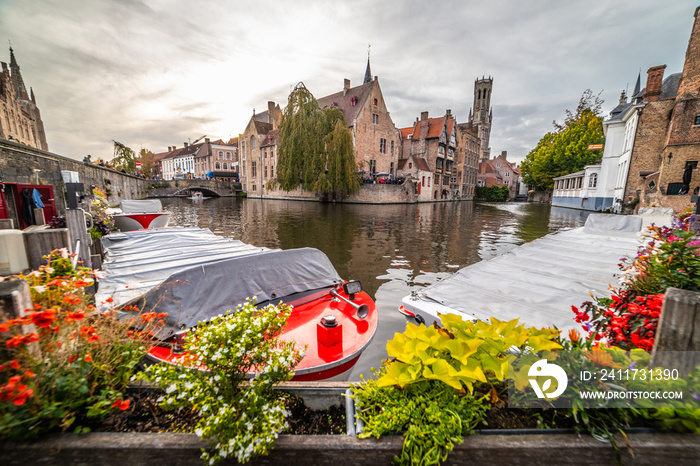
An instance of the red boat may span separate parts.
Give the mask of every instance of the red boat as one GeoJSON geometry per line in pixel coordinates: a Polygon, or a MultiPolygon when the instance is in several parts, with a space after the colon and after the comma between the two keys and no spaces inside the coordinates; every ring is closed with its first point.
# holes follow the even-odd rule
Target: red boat
{"type": "Polygon", "coordinates": [[[170,213],[163,210],[161,202],[157,199],[151,200],[125,200],[121,201],[120,206],[121,213],[113,213],[112,217],[115,223],[116,228],[123,232],[145,229],[160,228],[166,227],[169,219],[170,213]]]}
{"type": "MultiPolygon", "coordinates": [[[[378,316],[375,304],[365,291],[349,293],[344,290],[349,287],[351,292],[361,288],[359,282],[350,282],[340,286],[319,290],[304,297],[284,303],[294,307],[281,336],[284,341],[295,342],[301,347],[306,346],[305,356],[296,367],[293,381],[313,381],[333,379],[346,380],[350,372],[364,350],[370,343],[377,327],[378,316]]],[[[172,363],[173,359],[181,357],[183,353],[179,350],[184,332],[165,340],[165,346],[154,346],[147,357],[153,362],[172,363]]]]}
{"type": "Polygon", "coordinates": [[[170,363],[182,354],[181,345],[188,329],[235,308],[255,296],[258,307],[281,302],[294,307],[280,338],[306,348],[306,354],[296,368],[294,380],[303,381],[345,379],[374,336],[378,322],[378,312],[375,304],[358,281],[347,282],[341,279],[325,254],[316,249],[270,250],[215,236],[208,230],[177,228],[171,229],[139,231],[109,235],[102,240],[106,250],[105,277],[101,280],[96,302],[101,303],[111,297],[115,306],[136,305],[141,311],[167,313],[165,320],[166,328],[155,336],[165,344],[153,348],[148,356],[152,361],[170,363]]]}

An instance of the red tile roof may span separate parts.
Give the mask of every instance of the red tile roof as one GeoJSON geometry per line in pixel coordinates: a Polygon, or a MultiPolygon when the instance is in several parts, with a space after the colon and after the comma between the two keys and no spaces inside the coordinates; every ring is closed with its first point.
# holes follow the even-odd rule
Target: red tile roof
{"type": "Polygon", "coordinates": [[[345,90],[317,99],[319,108],[337,107],[342,111],[349,126],[353,125],[354,121],[357,117],[361,108],[370,95],[373,86],[376,81],[372,81],[368,83],[345,90]],[[352,105],[353,97],[355,98],[355,105],[352,105]]]}

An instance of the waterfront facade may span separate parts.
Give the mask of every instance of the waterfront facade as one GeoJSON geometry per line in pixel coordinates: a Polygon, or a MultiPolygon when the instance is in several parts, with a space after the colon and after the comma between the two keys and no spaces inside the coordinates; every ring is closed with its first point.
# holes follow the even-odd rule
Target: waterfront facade
{"type": "Polygon", "coordinates": [[[260,196],[265,194],[265,184],[273,178],[269,173],[275,173],[277,163],[277,140],[276,136],[282,117],[282,111],[279,105],[270,100],[267,105],[267,111],[257,114],[253,113],[244,131],[239,136],[241,182],[243,187],[243,191],[252,196],[260,196]],[[274,130],[276,135],[271,134],[274,130]]]}
{"type": "Polygon", "coordinates": [[[2,114],[0,114],[0,138],[16,142],[45,151],[49,150],[43,123],[33,90],[27,91],[17,62],[12,48],[10,48],[10,67],[3,61],[0,76],[0,104],[2,108],[2,114]]]}
{"type": "Polygon", "coordinates": [[[636,139],[631,155],[628,178],[624,194],[624,203],[641,207],[669,207],[677,209],[689,204],[700,189],[700,86],[700,7],[694,13],[695,19],[688,46],[682,73],[673,74],[664,79],[665,65],[652,67],[648,70],[646,87],[643,91],[642,109],[636,133],[636,139]]]}
{"type": "Polygon", "coordinates": [[[456,177],[456,170],[455,161],[457,145],[457,127],[455,118],[451,115],[451,110],[447,110],[444,116],[430,119],[427,111],[421,113],[421,117],[416,119],[411,131],[405,128],[400,131],[407,136],[402,141],[402,167],[401,176],[419,176],[418,180],[421,184],[421,200],[442,200],[455,198],[458,185],[456,177]],[[427,185],[423,181],[425,175],[419,174],[417,170],[425,170],[426,166],[430,173],[427,178],[427,185]],[[409,170],[408,166],[416,167],[409,170]]]}

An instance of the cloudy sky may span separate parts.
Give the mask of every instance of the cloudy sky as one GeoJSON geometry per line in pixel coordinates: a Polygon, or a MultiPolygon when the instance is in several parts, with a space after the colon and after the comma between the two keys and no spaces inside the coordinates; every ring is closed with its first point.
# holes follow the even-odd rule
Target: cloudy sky
{"type": "MultiPolygon", "coordinates": [[[[450,108],[460,122],[466,121],[473,102],[473,82],[478,77],[491,75],[494,79],[492,105],[494,118],[491,143],[492,155],[507,150],[512,159],[521,160],[552,127],[552,120],[563,120],[565,108],[574,108],[584,90],[602,91],[606,113],[616,105],[621,91],[632,87],[641,68],[643,86],[647,68],[666,63],[666,74],[681,72],[697,0],[555,0],[509,1],[319,0],[295,1],[127,0],[0,0],[0,38],[10,40],[27,86],[33,88],[44,120],[50,151],[78,159],[89,153],[94,157],[111,158],[113,139],[138,150],[144,147],[157,153],[201,136],[228,138],[242,132],[254,109],[265,111],[269,99],[284,105],[292,87],[301,80],[318,98],[341,90],[344,78],[350,78],[353,86],[361,84],[367,62],[367,47],[371,43],[371,69],[378,78],[396,128],[410,126],[422,110],[438,117],[450,108]]],[[[0,60],[10,63],[7,47],[0,60]]]]}

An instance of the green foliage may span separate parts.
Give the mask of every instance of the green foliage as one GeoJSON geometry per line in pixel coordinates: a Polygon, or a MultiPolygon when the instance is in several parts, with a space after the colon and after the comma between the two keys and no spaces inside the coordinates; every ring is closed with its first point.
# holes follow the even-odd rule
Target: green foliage
{"type": "Polygon", "coordinates": [[[598,116],[601,101],[588,90],[582,96],[575,114],[567,110],[567,117],[563,125],[555,124],[555,132],[547,133],[527,156],[521,167],[524,182],[531,190],[542,191],[553,189],[553,178],[581,170],[587,165],[597,163],[601,157],[600,153],[588,150],[588,145],[594,143],[601,143],[605,140],[602,125],[602,117],[598,116]]]}
{"type": "Polygon", "coordinates": [[[268,453],[278,433],[286,427],[285,414],[282,400],[273,398],[272,390],[274,385],[291,379],[294,368],[303,356],[293,343],[282,341],[279,337],[291,312],[291,308],[282,304],[258,309],[251,300],[234,311],[200,324],[188,333],[184,347],[186,352],[175,365],[149,366],[144,376],[164,389],[166,394],[161,401],[165,408],[194,406],[202,417],[194,432],[201,438],[214,440],[214,451],[203,451],[202,458],[212,464],[230,455],[235,456],[239,462],[246,462],[252,457],[268,453]],[[245,384],[246,375],[252,373],[256,375],[245,384]]]}
{"type": "Polygon", "coordinates": [[[128,173],[134,172],[136,168],[136,153],[132,149],[117,141],[114,141],[114,155],[111,163],[115,170],[124,170],[128,173]]]}
{"type": "Polygon", "coordinates": [[[360,184],[356,172],[352,136],[342,112],[336,108],[320,109],[316,100],[303,83],[299,83],[291,93],[281,121],[278,148],[277,184],[284,190],[289,191],[301,186],[306,191],[316,191],[332,198],[340,198],[359,190],[360,184]]]}
{"type": "Polygon", "coordinates": [[[503,185],[503,186],[492,185],[494,186],[487,187],[477,186],[475,191],[477,199],[481,200],[485,200],[491,202],[504,202],[508,200],[510,191],[508,186],[503,185]]]}
{"type": "Polygon", "coordinates": [[[482,321],[472,322],[463,320],[457,315],[447,314],[441,316],[443,327],[408,324],[403,334],[397,334],[387,345],[387,352],[394,360],[386,364],[386,372],[377,382],[380,387],[395,385],[402,388],[410,384],[426,380],[439,380],[459,391],[464,391],[465,386],[471,393],[476,382],[495,382],[503,380],[508,376],[509,358],[515,357],[505,353],[514,348],[533,351],[544,351],[562,348],[556,341],[559,331],[551,329],[526,328],[518,323],[517,319],[505,322],[492,318],[490,323],[482,321]]]}
{"type": "Polygon", "coordinates": [[[353,394],[358,412],[358,416],[365,424],[359,438],[376,437],[403,432],[404,440],[401,456],[394,458],[394,464],[411,465],[421,465],[438,464],[454,449],[454,445],[462,442],[462,436],[472,431],[483,420],[488,404],[484,398],[478,399],[472,396],[461,396],[453,389],[435,380],[425,380],[410,385],[403,389],[395,387],[380,387],[376,379],[353,385],[353,394]]]}

